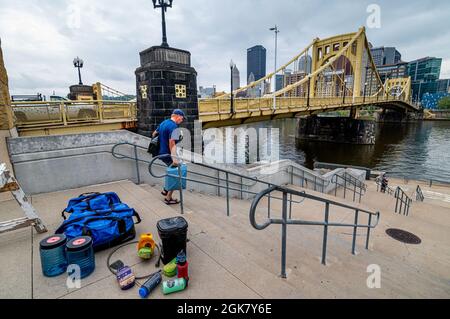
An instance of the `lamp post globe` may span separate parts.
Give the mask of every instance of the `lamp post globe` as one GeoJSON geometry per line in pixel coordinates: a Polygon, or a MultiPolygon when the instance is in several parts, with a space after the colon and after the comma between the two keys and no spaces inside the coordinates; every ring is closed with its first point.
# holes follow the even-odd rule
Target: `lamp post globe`
{"type": "Polygon", "coordinates": [[[164,47],[169,47],[167,40],[166,26],[165,15],[165,11],[166,13],[168,7],[172,8],[173,0],[152,0],[154,8],[161,8],[162,22],[162,42],[161,46],[164,47]]]}
{"type": "Polygon", "coordinates": [[[78,69],[79,83],[79,85],[83,85],[81,78],[81,72],[80,70],[83,66],[84,65],[84,61],[77,56],[78,57],[74,58],[73,63],[74,67],[78,69]]]}

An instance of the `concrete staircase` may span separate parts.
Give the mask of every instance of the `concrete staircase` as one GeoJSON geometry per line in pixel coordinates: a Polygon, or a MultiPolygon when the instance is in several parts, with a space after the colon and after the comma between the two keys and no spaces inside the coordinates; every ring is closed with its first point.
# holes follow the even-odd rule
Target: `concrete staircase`
{"type": "MultiPolygon", "coordinates": [[[[289,225],[287,236],[287,279],[280,278],[281,246],[281,227],[273,225],[262,231],[254,230],[249,221],[250,201],[231,199],[231,217],[226,217],[226,198],[195,192],[184,191],[185,205],[185,217],[189,224],[187,252],[189,261],[190,289],[164,297],[159,289],[153,293],[151,298],[219,298],[394,298],[448,298],[450,294],[450,252],[447,247],[450,240],[448,209],[428,202],[414,204],[410,217],[396,215],[384,195],[369,190],[360,206],[373,211],[380,210],[382,215],[380,223],[371,235],[370,250],[364,250],[365,230],[359,230],[357,240],[357,256],[351,254],[352,228],[329,228],[327,266],[321,265],[323,227],[289,225]],[[388,237],[385,233],[386,228],[399,228],[412,232],[422,238],[422,244],[417,246],[403,244],[388,237]],[[381,273],[381,289],[370,289],[366,286],[367,267],[372,264],[380,265],[381,273]]],[[[4,289],[0,290],[1,298],[114,298],[138,298],[136,290],[124,292],[118,287],[115,276],[108,271],[106,262],[110,249],[96,254],[96,271],[84,280],[81,289],[70,290],[66,286],[66,275],[50,278],[42,276],[39,254],[39,241],[49,234],[38,234],[26,229],[0,235],[0,254],[4,263],[0,277],[4,289]]],[[[123,201],[136,209],[142,217],[142,223],[135,226],[138,234],[152,232],[158,239],[156,225],[159,219],[180,216],[180,206],[165,206],[159,186],[137,185],[130,181],[122,181],[33,196],[33,205],[40,213],[51,233],[62,223],[60,213],[69,199],[86,192],[116,192],[123,201]]],[[[306,200],[292,207],[292,218],[322,221],[324,204],[306,200]]],[[[144,262],[137,257],[135,248],[131,246],[114,255],[134,268],[138,275],[155,271],[154,261],[144,262]]],[[[330,221],[353,223],[353,213],[348,210],[331,207],[330,221]]],[[[0,212],[5,218],[16,212],[11,201],[1,202],[0,212]]],[[[260,223],[267,215],[267,200],[263,199],[257,213],[257,219],[260,223]]],[[[280,217],[281,203],[272,198],[272,217],[280,217]]],[[[309,194],[316,194],[335,201],[343,201],[331,195],[325,195],[308,190],[309,194]]]]}
{"type": "MultiPolygon", "coordinates": [[[[211,195],[189,192],[184,192],[185,206],[185,217],[190,225],[190,239],[192,244],[200,248],[262,297],[277,298],[356,298],[426,297],[430,284],[430,274],[425,271],[423,275],[418,274],[415,266],[408,263],[407,259],[400,260],[383,252],[378,250],[378,245],[392,246],[394,242],[386,236],[382,225],[373,232],[369,252],[364,249],[365,231],[359,229],[357,243],[357,257],[351,254],[352,228],[331,228],[329,232],[327,266],[320,265],[322,246],[323,227],[288,226],[287,260],[288,279],[278,278],[280,272],[281,234],[280,227],[273,225],[263,231],[257,231],[251,227],[248,215],[251,201],[231,199],[231,217],[226,217],[226,199],[211,195]],[[368,275],[366,267],[371,264],[378,264],[383,270],[383,289],[368,289],[366,282],[368,275]],[[418,289],[413,292],[406,287],[411,284],[407,276],[414,276],[418,289]]],[[[300,204],[295,204],[292,211],[293,217],[308,220],[323,220],[323,204],[307,200],[300,204]]],[[[153,200],[151,205],[157,205],[160,212],[169,210],[175,214],[179,214],[179,207],[167,207],[161,200],[160,190],[147,185],[140,186],[153,200]]],[[[335,208],[330,213],[331,220],[339,222],[353,222],[353,212],[335,208]]],[[[434,288],[444,295],[448,288],[437,275],[432,278],[434,288]]],[[[281,216],[281,202],[272,199],[272,217],[281,216]]],[[[258,213],[260,220],[267,215],[267,201],[263,201],[258,213]]],[[[384,207],[389,204],[377,198],[372,201],[384,207]]],[[[333,201],[337,199],[331,195],[324,195],[333,201]]]]}

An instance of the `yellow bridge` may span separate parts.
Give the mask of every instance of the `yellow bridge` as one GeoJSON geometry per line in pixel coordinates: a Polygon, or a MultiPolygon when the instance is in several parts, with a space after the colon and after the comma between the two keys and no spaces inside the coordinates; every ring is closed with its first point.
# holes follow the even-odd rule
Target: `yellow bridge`
{"type": "Polygon", "coordinates": [[[340,110],[351,110],[351,116],[357,118],[359,109],[368,106],[375,106],[385,109],[394,109],[404,112],[420,112],[419,108],[411,103],[411,78],[405,78],[387,79],[384,84],[380,78],[373,60],[364,27],[357,32],[341,35],[321,40],[317,38],[291,60],[274,72],[240,89],[213,99],[199,99],[199,114],[205,128],[240,124],[244,123],[304,115],[309,115],[340,110]],[[273,82],[276,74],[282,74],[284,79],[284,86],[281,90],[274,92],[266,92],[273,82]],[[245,98],[235,98],[241,95],[248,96],[245,98]],[[254,96],[261,93],[261,97],[254,96]]]}
{"type": "MultiPolygon", "coordinates": [[[[421,112],[420,108],[411,103],[411,78],[387,79],[383,84],[373,60],[364,26],[355,33],[344,34],[321,40],[316,38],[304,49],[276,71],[242,88],[213,99],[200,99],[198,104],[199,116],[204,128],[226,126],[282,118],[316,114],[341,110],[350,110],[352,118],[357,118],[361,108],[373,106],[385,109],[393,109],[403,112],[421,112]],[[277,74],[283,75],[285,87],[275,92],[269,92],[277,74]]],[[[25,102],[12,102],[17,126],[21,135],[46,135],[127,128],[136,127],[136,102],[107,101],[102,99],[102,90],[121,95],[121,93],[98,83],[94,84],[94,99],[89,101],[25,102]]]]}

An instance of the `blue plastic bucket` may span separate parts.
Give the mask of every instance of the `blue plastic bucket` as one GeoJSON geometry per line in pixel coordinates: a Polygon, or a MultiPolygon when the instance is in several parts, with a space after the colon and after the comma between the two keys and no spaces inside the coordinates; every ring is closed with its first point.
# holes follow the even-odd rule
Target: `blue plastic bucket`
{"type": "Polygon", "coordinates": [[[77,237],[67,242],[66,247],[66,252],[68,265],[77,264],[80,268],[80,278],[84,278],[90,275],[95,269],[95,259],[94,252],[92,244],[93,244],[92,238],[88,236],[80,236],[82,237],[77,237]]]}
{"type": "MultiPolygon", "coordinates": [[[[168,167],[166,173],[167,175],[165,179],[165,190],[171,191],[180,189],[179,176],[179,172],[178,167],[168,167]]],[[[186,189],[187,166],[186,164],[181,164],[180,168],[181,168],[182,185],[182,189],[186,189]]]]}
{"type": "Polygon", "coordinates": [[[50,236],[44,239],[40,243],[40,254],[42,270],[44,276],[51,277],[57,276],[65,272],[67,268],[68,263],[66,257],[65,248],[67,240],[66,236],[63,234],[59,234],[50,236]]]}

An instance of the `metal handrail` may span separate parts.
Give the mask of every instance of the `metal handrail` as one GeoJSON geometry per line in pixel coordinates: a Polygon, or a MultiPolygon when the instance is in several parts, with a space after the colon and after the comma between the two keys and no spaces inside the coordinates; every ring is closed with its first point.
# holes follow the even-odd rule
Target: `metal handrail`
{"type": "Polygon", "coordinates": [[[395,194],[396,202],[395,212],[407,216],[409,215],[409,211],[412,200],[400,187],[397,187],[395,194]]]}
{"type": "MultiPolygon", "coordinates": [[[[386,187],[386,191],[388,195],[396,196],[395,195],[395,190],[391,187],[387,185],[386,187]]],[[[377,187],[377,192],[381,192],[381,182],[378,176],[375,180],[377,187]]]]}
{"type": "Polygon", "coordinates": [[[422,191],[421,187],[418,185],[416,189],[416,201],[418,201],[423,202],[425,198],[422,191]]]}
{"type": "Polygon", "coordinates": [[[249,217],[251,225],[258,230],[263,230],[273,224],[278,224],[282,225],[282,243],[281,266],[281,277],[286,279],[286,251],[287,229],[287,225],[299,225],[322,226],[324,227],[322,250],[322,264],[326,266],[327,239],[328,233],[328,227],[353,227],[352,254],[356,255],[356,237],[358,228],[367,228],[366,241],[365,249],[369,249],[370,230],[378,225],[380,217],[380,212],[375,213],[356,207],[329,200],[327,199],[279,186],[272,186],[261,192],[254,198],[250,208],[249,217]],[[325,203],[325,217],[323,222],[299,220],[292,220],[290,215],[288,219],[287,208],[288,194],[325,203]],[[256,221],[256,209],[262,198],[275,191],[279,191],[283,193],[282,219],[277,219],[269,218],[263,223],[259,225],[256,221]],[[355,211],[355,218],[353,224],[335,223],[329,221],[330,205],[341,207],[355,211]],[[368,224],[358,224],[359,213],[363,213],[368,214],[368,224]],[[372,226],[372,217],[376,216],[376,222],[372,226]]]}
{"type": "Polygon", "coordinates": [[[361,181],[346,172],[344,172],[344,176],[337,175],[337,174],[332,177],[332,182],[336,185],[335,190],[335,196],[337,196],[337,188],[340,186],[344,188],[344,200],[346,197],[347,190],[353,191],[353,201],[356,201],[356,195],[359,195],[359,204],[361,201],[361,197],[365,194],[366,190],[366,184],[361,182],[361,181]],[[343,180],[343,184],[338,182],[340,181],[338,180],[343,180]],[[353,188],[347,186],[353,186],[353,188]]]}
{"type": "MultiPolygon", "coordinates": [[[[241,200],[243,192],[244,193],[253,195],[257,195],[258,193],[243,189],[242,184],[234,182],[242,187],[238,188],[232,187],[229,184],[233,182],[229,180],[229,176],[232,175],[239,177],[242,179],[249,179],[265,185],[269,187],[275,185],[274,184],[233,172],[221,169],[220,170],[226,174],[225,185],[223,185],[219,182],[217,184],[198,180],[185,177],[182,177],[181,172],[180,166],[178,166],[178,175],[169,174],[165,173],[164,175],[156,175],[153,171],[153,164],[155,164],[155,161],[168,156],[172,156],[171,157],[181,161],[182,158],[172,155],[166,154],[164,155],[160,155],[152,158],[148,167],[150,175],[156,178],[161,178],[172,177],[180,179],[180,189],[179,187],[180,195],[180,204],[181,214],[184,214],[183,199],[182,180],[187,181],[204,185],[225,189],[226,193],[227,205],[227,216],[230,216],[230,191],[236,191],[241,193],[241,200]]],[[[269,206],[268,211],[268,215],[270,218],[270,200],[273,199],[280,200],[284,200],[281,198],[272,196],[268,196],[268,200],[269,206]]],[[[292,203],[299,204],[304,201],[295,201],[291,199],[287,201],[289,201],[292,210],[292,203]]],[[[218,168],[205,164],[201,165],[210,169],[216,170],[218,168]]],[[[211,178],[211,176],[200,174],[200,175],[211,178]]],[[[194,161],[192,164],[198,165],[194,161]]],[[[193,172],[195,174],[199,174],[194,172],[193,172]]]]}
{"type": "MultiPolygon", "coordinates": [[[[119,143],[114,145],[111,152],[113,156],[118,159],[130,159],[149,164],[152,162],[148,161],[138,158],[137,157],[137,152],[135,151],[135,158],[122,154],[114,152],[116,148],[124,145],[133,146],[137,151],[137,148],[147,151],[147,149],[141,146],[134,144],[125,142],[123,143],[119,143]]],[[[212,177],[212,176],[196,172],[190,173],[207,178],[213,178],[222,181],[226,180],[219,177],[212,177]]],[[[208,168],[215,169],[216,171],[227,172],[232,174],[232,172],[223,170],[207,165],[200,163],[194,163],[194,164],[208,168]]],[[[250,187],[255,186],[256,182],[249,184],[240,183],[232,181],[228,182],[237,185],[242,185],[242,187],[250,187]]],[[[166,167],[165,165],[157,163],[154,164],[161,167],[166,167]]],[[[140,184],[140,178],[138,173],[138,184],[140,184]]],[[[138,166],[136,166],[138,172],[139,171],[138,166]]]]}
{"type": "MultiPolygon", "coordinates": [[[[131,143],[125,142],[114,145],[111,151],[114,158],[121,159],[130,159],[135,161],[136,165],[137,182],[140,184],[139,162],[143,162],[148,164],[148,168],[150,175],[156,178],[165,178],[166,176],[180,178],[180,205],[181,215],[184,211],[183,192],[181,186],[183,180],[210,186],[217,187],[218,191],[218,196],[220,196],[220,189],[226,189],[227,207],[227,216],[230,216],[230,190],[240,192],[241,198],[243,200],[243,194],[255,195],[258,193],[244,189],[244,187],[249,187],[253,186],[257,183],[261,183],[267,186],[272,186],[274,184],[260,180],[256,178],[247,176],[227,170],[218,168],[207,164],[192,162],[193,164],[221,172],[225,174],[225,179],[221,178],[219,173],[216,177],[196,172],[190,172],[190,174],[212,179],[217,180],[218,184],[182,177],[180,169],[177,175],[166,174],[164,175],[156,175],[153,171],[153,164],[165,168],[167,167],[154,161],[169,155],[162,155],[153,157],[151,161],[147,161],[139,158],[137,152],[138,148],[145,150],[147,148],[131,143]],[[116,148],[123,145],[132,146],[134,149],[134,158],[124,154],[116,153],[116,148]],[[235,176],[240,178],[240,182],[235,182],[229,179],[230,175],[235,176]],[[244,179],[250,180],[255,183],[249,184],[243,184],[244,179]],[[231,184],[238,185],[235,187],[229,186],[231,184]],[[225,182],[225,185],[224,185],[220,182],[225,182]]],[[[270,199],[282,200],[282,198],[270,196],[268,196],[268,215],[270,218],[270,199]]],[[[289,202],[292,210],[292,204],[299,204],[303,201],[295,201],[291,199],[289,202]]],[[[172,156],[181,161],[182,159],[177,156],[172,156]]]]}
{"type": "MultiPolygon", "coordinates": [[[[301,187],[305,187],[305,180],[307,183],[310,182],[314,185],[314,191],[321,191],[319,192],[324,193],[324,189],[330,185],[332,181],[324,179],[323,177],[314,175],[314,179],[306,177],[305,175],[305,171],[300,169],[300,168],[293,166],[291,166],[291,173],[290,171],[291,176],[295,176],[301,178],[301,187]],[[294,169],[302,171],[302,175],[293,172],[294,169]],[[318,185],[320,186],[320,190],[318,190],[317,184],[318,185]],[[322,181],[319,184],[318,181],[322,181]]],[[[293,184],[293,181],[291,177],[291,184],[293,184]]]]}

